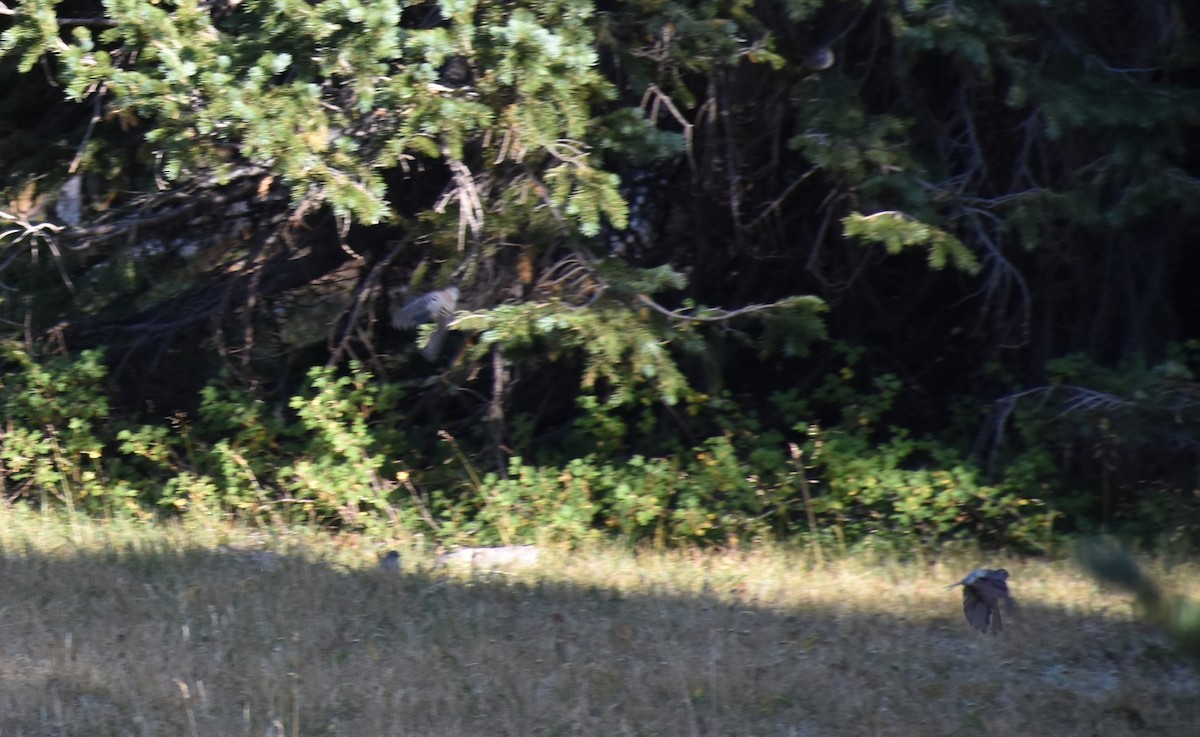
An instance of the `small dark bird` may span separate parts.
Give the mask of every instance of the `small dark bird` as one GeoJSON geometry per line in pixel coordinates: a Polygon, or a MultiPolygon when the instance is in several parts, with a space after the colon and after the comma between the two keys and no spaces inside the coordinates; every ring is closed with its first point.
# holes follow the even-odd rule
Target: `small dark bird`
{"type": "Polygon", "coordinates": [[[808,55],[804,61],[804,66],[813,71],[821,71],[826,70],[832,67],[836,61],[836,56],[829,46],[824,46],[817,49],[808,55]]]}
{"type": "Polygon", "coordinates": [[[392,326],[400,330],[414,328],[422,323],[433,322],[437,326],[420,352],[426,360],[433,362],[438,356],[449,325],[454,316],[460,292],[457,287],[452,286],[447,288],[425,293],[391,313],[392,326]]]}
{"type": "Polygon", "coordinates": [[[379,565],[381,569],[387,572],[400,572],[400,556],[398,552],[394,550],[387,553],[384,557],[380,559],[379,565]]]}
{"type": "Polygon", "coordinates": [[[452,56],[444,63],[439,71],[438,79],[434,83],[429,83],[428,88],[435,92],[451,92],[469,87],[473,83],[474,75],[468,59],[462,56],[452,56]]]}
{"type": "Polygon", "coordinates": [[[1016,607],[1016,602],[1009,594],[1007,584],[1009,573],[1004,569],[976,569],[958,582],[946,588],[963,585],[963,610],[966,618],[970,625],[982,633],[998,633],[1002,630],[1001,603],[1010,611],[1016,607]]]}

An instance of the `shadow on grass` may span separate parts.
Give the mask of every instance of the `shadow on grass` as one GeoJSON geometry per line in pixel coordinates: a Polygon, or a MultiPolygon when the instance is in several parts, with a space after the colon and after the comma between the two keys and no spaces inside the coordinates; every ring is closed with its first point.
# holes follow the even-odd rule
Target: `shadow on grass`
{"type": "MultiPolygon", "coordinates": [[[[1171,643],[1118,613],[1087,604],[1040,605],[1024,597],[1021,612],[998,638],[979,635],[962,618],[957,592],[943,592],[941,576],[908,581],[890,572],[841,575],[776,567],[758,574],[754,560],[726,560],[718,570],[698,558],[688,580],[646,576],[614,563],[610,582],[566,583],[557,574],[578,564],[570,556],[535,569],[461,575],[436,569],[398,574],[247,550],[131,550],[74,557],[7,553],[0,564],[0,735],[511,735],[952,735],[963,734],[1076,735],[1193,734],[1200,723],[1200,681],[1192,664],[1175,656],[1171,643]],[[754,581],[784,575],[799,594],[785,601],[759,593],[754,581]]],[[[1014,569],[1014,594],[1022,596],[1022,571],[1014,569]]]]}

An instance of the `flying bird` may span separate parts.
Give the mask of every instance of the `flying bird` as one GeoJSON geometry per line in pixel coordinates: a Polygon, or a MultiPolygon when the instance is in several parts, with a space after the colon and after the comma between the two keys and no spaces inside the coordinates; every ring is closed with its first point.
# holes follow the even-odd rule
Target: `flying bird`
{"type": "Polygon", "coordinates": [[[826,70],[832,67],[836,61],[836,56],[830,47],[826,46],[822,46],[811,53],[807,56],[804,62],[804,66],[813,71],[821,71],[826,70]]]}
{"type": "Polygon", "coordinates": [[[1001,603],[1010,611],[1016,607],[1016,602],[1009,594],[1006,582],[1010,574],[1004,569],[975,569],[960,581],[946,588],[963,585],[963,610],[966,618],[970,625],[982,633],[998,633],[1002,630],[1001,603]]]}
{"type": "Polygon", "coordinates": [[[401,330],[414,328],[419,325],[431,322],[437,326],[421,351],[422,357],[431,362],[436,359],[441,350],[441,346],[455,313],[460,292],[457,287],[452,286],[444,289],[428,292],[417,297],[392,313],[391,320],[393,327],[401,330]]]}
{"type": "Polygon", "coordinates": [[[379,564],[380,569],[389,572],[400,572],[400,556],[397,551],[393,550],[387,553],[384,557],[380,559],[379,564]]]}

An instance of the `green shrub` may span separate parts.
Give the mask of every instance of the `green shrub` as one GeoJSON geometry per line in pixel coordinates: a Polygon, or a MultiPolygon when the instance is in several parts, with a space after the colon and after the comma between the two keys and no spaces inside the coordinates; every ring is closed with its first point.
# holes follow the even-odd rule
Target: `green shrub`
{"type": "Polygon", "coordinates": [[[956,452],[933,441],[915,441],[899,431],[894,439],[872,447],[862,435],[840,431],[827,432],[810,427],[812,455],[822,478],[821,491],[814,500],[818,520],[836,525],[840,537],[855,542],[867,542],[875,538],[902,538],[924,548],[949,539],[971,539],[1013,544],[1029,550],[1044,550],[1050,540],[1050,533],[1055,515],[1041,499],[1026,496],[1022,487],[1004,483],[992,485],[980,483],[978,469],[956,452]]]}
{"type": "MultiPolygon", "coordinates": [[[[476,473],[467,450],[445,434],[461,465],[451,482],[430,493],[422,488],[446,477],[448,468],[418,463],[401,428],[399,386],[378,381],[358,364],[310,371],[306,390],[278,408],[251,391],[212,385],[204,390],[196,419],[179,414],[164,425],[118,425],[110,421],[103,395],[105,370],[97,352],[36,361],[11,344],[5,351],[11,365],[0,394],[6,416],[0,459],[8,494],[88,511],[138,510],[153,505],[187,513],[228,514],[274,522],[301,521],[384,534],[398,530],[451,543],[581,542],[605,533],[662,545],[816,534],[852,546],[885,544],[910,549],[962,538],[1005,543],[1036,551],[1047,546],[1056,516],[1071,510],[1059,499],[1052,508],[1045,499],[1047,458],[1028,454],[1006,465],[1006,473],[988,482],[962,451],[934,438],[913,439],[905,429],[884,424],[902,387],[893,376],[878,377],[865,389],[855,387],[854,351],[846,349],[847,366],[832,373],[809,398],[794,392],[774,396],[777,421],[793,422],[789,432],[771,428],[730,401],[687,402],[688,417],[706,413],[723,430],[688,448],[674,440],[662,443],[663,452],[618,458],[621,435],[633,424],[639,433],[651,433],[650,410],[640,405],[624,416],[608,404],[585,397],[575,431],[592,442],[593,451],[582,457],[536,464],[511,456],[505,473],[476,473]]],[[[1046,427],[1022,418],[1025,432],[1046,427]]]]}
{"type": "Polygon", "coordinates": [[[4,425],[0,432],[0,468],[7,497],[39,498],[43,503],[54,497],[71,510],[102,512],[112,500],[106,493],[108,482],[102,462],[109,411],[104,384],[105,371],[99,351],[87,351],[76,357],[56,356],[41,362],[36,361],[18,344],[6,342],[0,348],[8,367],[0,384],[0,402],[4,415],[4,425]]]}
{"type": "Polygon", "coordinates": [[[388,425],[399,418],[391,411],[400,395],[398,386],[377,381],[356,362],[351,362],[349,375],[338,376],[332,368],[314,368],[308,373],[312,396],[294,396],[288,404],[296,411],[302,433],[276,475],[277,484],[308,515],[323,521],[336,520],[344,524],[373,527],[387,521],[391,507],[389,499],[397,484],[388,478],[388,463],[383,448],[396,455],[400,450],[395,443],[397,436],[388,425]]]}
{"type": "Polygon", "coordinates": [[[510,461],[508,477],[503,479],[496,474],[487,474],[479,490],[479,509],[474,517],[484,532],[484,540],[506,544],[557,541],[578,542],[595,537],[596,497],[606,490],[607,482],[601,478],[603,470],[581,459],[574,460],[561,469],[524,466],[521,458],[513,457],[510,461]]]}
{"type": "Polygon", "coordinates": [[[1027,472],[1033,466],[1017,463],[1009,474],[989,482],[965,451],[943,438],[913,438],[907,429],[886,423],[904,386],[895,376],[885,374],[874,378],[862,389],[855,366],[862,353],[851,346],[838,346],[846,365],[830,373],[810,397],[799,397],[795,392],[777,394],[774,403],[787,415],[800,418],[827,417],[827,425],[812,418],[795,423],[793,430],[805,438],[797,447],[799,481],[809,484],[819,534],[830,530],[839,542],[847,545],[880,544],[904,547],[928,547],[945,540],[964,539],[1014,545],[1030,550],[1044,550],[1052,540],[1055,520],[1061,515],[1037,491],[1044,491],[1027,472]]]}

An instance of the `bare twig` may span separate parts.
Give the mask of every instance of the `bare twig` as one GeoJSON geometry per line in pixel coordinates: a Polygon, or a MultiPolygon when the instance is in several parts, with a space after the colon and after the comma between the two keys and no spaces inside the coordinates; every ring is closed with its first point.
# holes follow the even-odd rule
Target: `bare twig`
{"type": "Polygon", "coordinates": [[[352,336],[357,328],[360,314],[373,295],[384,273],[410,242],[409,238],[404,238],[396,243],[383,259],[376,263],[361,282],[356,290],[354,302],[345,318],[341,337],[332,349],[326,365],[333,366],[339,363],[348,349],[352,336]]]}
{"type": "Polygon", "coordinates": [[[727,310],[716,308],[697,308],[705,314],[695,314],[697,309],[681,310],[670,310],[661,306],[645,294],[638,294],[637,300],[651,309],[672,319],[693,322],[719,322],[745,315],[780,308],[793,301],[792,297],[784,298],[768,304],[755,304],[732,310],[727,310]]]}
{"type": "Polygon", "coordinates": [[[484,213],[481,195],[473,174],[463,162],[455,159],[448,159],[447,163],[454,177],[454,185],[447,189],[434,208],[435,212],[442,213],[452,199],[457,199],[459,204],[458,250],[461,254],[465,248],[466,233],[469,229],[473,237],[482,232],[484,213]]]}
{"type": "Polygon", "coordinates": [[[803,452],[796,443],[789,443],[789,450],[800,479],[800,487],[803,500],[815,558],[818,565],[824,565],[824,558],[819,538],[817,522],[809,488],[810,482],[807,475],[803,459],[803,452]]]}
{"type": "Polygon", "coordinates": [[[745,226],[748,229],[754,229],[768,216],[774,211],[780,207],[783,203],[797,187],[814,175],[819,170],[814,167],[798,177],[793,181],[777,196],[767,205],[757,217],[745,226]]]}
{"type": "Polygon", "coordinates": [[[1002,443],[1004,429],[1018,403],[1030,399],[1036,399],[1040,406],[1045,406],[1054,395],[1061,396],[1059,410],[1052,418],[1058,420],[1073,414],[1090,413],[1108,414],[1118,411],[1131,409],[1137,407],[1137,402],[1110,393],[1073,385],[1048,385],[1029,389],[999,398],[993,404],[993,412],[987,423],[982,427],[973,452],[977,455],[987,455],[989,468],[1002,443]]]}
{"type": "MultiPolygon", "coordinates": [[[[0,220],[6,220],[18,226],[0,233],[0,245],[9,237],[16,236],[12,243],[16,244],[28,240],[33,243],[39,241],[43,242],[54,257],[56,266],[64,283],[73,295],[75,292],[75,287],[66,270],[55,236],[63,231],[66,227],[44,222],[34,224],[26,219],[0,210],[0,220]]],[[[11,257],[3,263],[6,268],[12,261],[11,257]]]]}
{"type": "Polygon", "coordinates": [[[660,114],[660,107],[667,110],[683,130],[686,146],[686,152],[689,163],[694,171],[695,165],[693,146],[694,124],[687,120],[675,105],[669,96],[656,85],[651,84],[643,95],[640,105],[643,109],[647,109],[647,116],[652,123],[656,122],[660,114]]]}

